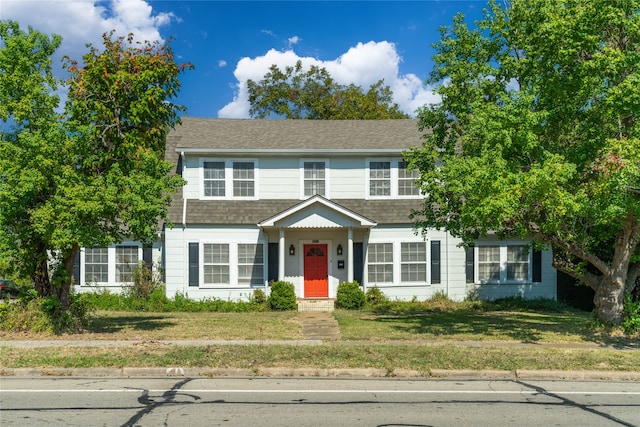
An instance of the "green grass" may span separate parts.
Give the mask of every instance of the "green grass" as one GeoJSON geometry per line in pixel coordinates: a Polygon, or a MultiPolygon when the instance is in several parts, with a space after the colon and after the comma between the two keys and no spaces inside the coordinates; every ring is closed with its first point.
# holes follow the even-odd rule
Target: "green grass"
{"type": "Polygon", "coordinates": [[[466,347],[450,344],[428,345],[405,345],[369,344],[360,346],[337,344],[314,346],[253,345],[249,346],[205,346],[183,347],[150,343],[123,347],[101,348],[76,348],[62,347],[26,349],[3,347],[0,369],[27,367],[43,368],[136,367],[164,367],[169,366],[215,368],[243,368],[257,371],[261,368],[272,367],[331,369],[348,368],[377,368],[392,372],[397,369],[408,369],[426,372],[432,369],[491,369],[504,370],[527,369],[640,371],[640,351],[623,351],[615,350],[501,347],[496,346],[480,347],[466,347]]]}
{"type": "Polygon", "coordinates": [[[296,340],[302,338],[300,313],[291,311],[283,312],[221,313],[217,312],[161,312],[99,311],[88,329],[82,334],[61,335],[0,332],[0,339],[6,341],[24,339],[136,340],[140,342],[126,346],[106,347],[65,347],[25,348],[1,347],[0,369],[26,367],[44,368],[181,366],[185,367],[246,368],[256,372],[265,367],[302,368],[377,368],[392,372],[397,369],[408,369],[426,372],[432,369],[535,369],[640,371],[640,350],[619,350],[614,347],[637,343],[639,336],[624,336],[620,329],[607,329],[593,325],[591,314],[544,302],[503,301],[496,303],[463,302],[457,303],[440,298],[425,302],[401,303],[394,302],[360,311],[337,310],[333,314],[340,326],[340,340],[325,342],[322,346],[250,345],[228,345],[176,346],[159,343],[163,340],[296,340]],[[480,341],[485,345],[456,345],[454,341],[480,341]],[[584,347],[583,343],[598,343],[603,347],[584,347]],[[537,345],[550,342],[557,346],[537,345]]]}
{"type": "Polygon", "coordinates": [[[604,334],[602,330],[591,328],[590,314],[577,312],[567,313],[505,312],[489,312],[462,309],[453,311],[415,311],[396,313],[377,314],[373,313],[367,314],[341,310],[334,312],[340,326],[341,339],[358,341],[421,340],[439,340],[546,342],[618,342],[616,338],[604,334]]]}

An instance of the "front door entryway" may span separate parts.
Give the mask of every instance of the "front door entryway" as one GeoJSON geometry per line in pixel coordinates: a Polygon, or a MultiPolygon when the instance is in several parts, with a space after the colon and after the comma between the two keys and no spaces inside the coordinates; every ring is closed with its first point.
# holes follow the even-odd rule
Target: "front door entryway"
{"type": "Polygon", "coordinates": [[[327,244],[304,244],[304,298],[328,298],[328,269],[327,244]]]}

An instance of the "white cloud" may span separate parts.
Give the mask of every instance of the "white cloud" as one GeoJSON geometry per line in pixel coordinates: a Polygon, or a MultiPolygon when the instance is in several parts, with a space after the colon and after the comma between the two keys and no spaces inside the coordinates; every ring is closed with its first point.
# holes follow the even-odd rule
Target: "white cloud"
{"type": "Polygon", "coordinates": [[[91,0],[53,1],[17,0],[2,0],[2,18],[17,21],[25,31],[28,25],[43,33],[50,34],[56,33],[63,37],[63,42],[55,57],[67,56],[79,60],[87,50],[85,44],[90,43],[98,47],[102,45],[102,34],[115,30],[117,36],[125,36],[132,32],[137,40],[163,41],[158,29],[176,19],[172,13],[154,13],[150,4],[143,0],[113,0],[106,2],[98,2],[91,0]]]}
{"type": "Polygon", "coordinates": [[[222,68],[227,66],[227,62],[224,60],[218,60],[217,65],[218,63],[218,67],[222,68]]]}
{"type": "Polygon", "coordinates": [[[300,42],[301,40],[301,38],[297,36],[293,36],[293,37],[288,38],[288,43],[290,49],[293,45],[294,45],[300,42]]]}
{"type": "Polygon", "coordinates": [[[342,84],[348,84],[353,83],[366,89],[381,79],[390,87],[394,95],[394,100],[400,107],[402,111],[413,116],[416,109],[428,103],[438,102],[439,98],[430,88],[425,86],[415,74],[400,74],[399,67],[401,59],[397,52],[394,44],[386,41],[378,42],[371,41],[367,43],[359,43],[336,59],[325,61],[310,57],[301,57],[292,50],[284,51],[279,51],[272,49],[263,55],[253,58],[244,57],[237,63],[234,75],[236,79],[234,100],[218,111],[218,117],[225,118],[248,118],[250,105],[248,101],[247,80],[259,81],[264,77],[271,65],[275,64],[281,69],[287,66],[293,66],[299,59],[305,69],[313,65],[326,68],[336,81],[342,84]]]}

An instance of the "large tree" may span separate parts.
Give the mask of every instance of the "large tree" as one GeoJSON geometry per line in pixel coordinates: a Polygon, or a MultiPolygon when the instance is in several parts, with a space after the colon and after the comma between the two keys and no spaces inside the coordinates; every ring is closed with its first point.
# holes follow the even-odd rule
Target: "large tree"
{"type": "Polygon", "coordinates": [[[344,85],[337,83],[325,68],[312,66],[306,71],[299,60],[294,67],[289,66],[282,70],[276,65],[272,65],[262,81],[256,82],[252,80],[247,81],[250,105],[250,113],[252,117],[263,118],[273,115],[290,119],[359,119],[401,119],[408,118],[392,100],[392,92],[382,79],[374,84],[365,92],[361,87],[354,84],[344,85]]]}
{"type": "Polygon", "coordinates": [[[415,212],[416,226],[446,229],[469,245],[478,237],[494,231],[503,236],[529,237],[553,250],[553,266],[594,289],[597,319],[618,324],[623,318],[623,298],[633,287],[640,269],[638,242],[640,235],[640,6],[640,1],[514,0],[511,4],[491,2],[482,21],[471,28],[457,15],[451,27],[441,29],[441,40],[435,44],[434,69],[428,82],[439,83],[440,104],[424,107],[419,114],[420,126],[426,132],[424,145],[406,154],[409,162],[420,170],[423,190],[428,196],[422,210],[415,212]]]}
{"type": "Polygon", "coordinates": [[[12,254],[21,273],[30,277],[41,296],[57,296],[64,310],[68,307],[73,263],[79,246],[103,246],[129,238],[150,242],[158,230],[158,220],[165,217],[171,194],[183,183],[182,178],[170,175],[171,165],[163,160],[166,133],[179,121],[178,114],[183,108],[170,102],[180,87],[178,75],[191,65],[177,65],[168,44],[134,42],[132,37],[114,38],[113,33],[104,35],[101,49],[91,46],[81,62],[66,59],[70,77],[67,83],[69,97],[63,115],[57,113],[58,99],[53,90],[56,86],[51,71],[50,57],[61,40],[58,36],[48,37],[30,28],[24,33],[15,22],[2,22],[0,26],[0,97],[4,130],[0,142],[0,244],[12,254]]]}

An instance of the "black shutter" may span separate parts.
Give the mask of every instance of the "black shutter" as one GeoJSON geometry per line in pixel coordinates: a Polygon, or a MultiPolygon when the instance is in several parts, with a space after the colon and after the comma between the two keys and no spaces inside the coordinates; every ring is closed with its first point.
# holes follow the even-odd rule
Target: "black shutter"
{"type": "Polygon", "coordinates": [[[151,270],[153,267],[153,251],[152,247],[147,247],[143,248],[143,260],[146,266],[151,270]]]}
{"type": "Polygon", "coordinates": [[[431,243],[431,284],[441,284],[441,241],[432,240],[431,243]]]}
{"type": "Polygon", "coordinates": [[[532,282],[538,283],[542,281],[542,271],[541,250],[534,250],[532,256],[532,282]]]}
{"type": "Polygon", "coordinates": [[[73,266],[73,273],[74,285],[80,286],[78,285],[82,284],[80,282],[80,249],[78,249],[75,258],[73,266]]]}
{"type": "Polygon", "coordinates": [[[199,243],[194,243],[190,242],[188,247],[189,279],[188,277],[189,286],[199,286],[199,243]]]}
{"type": "Polygon", "coordinates": [[[364,268],[363,257],[363,242],[353,242],[353,267],[354,281],[356,281],[362,285],[363,283],[363,272],[364,268]]]}
{"type": "Polygon", "coordinates": [[[466,283],[474,283],[474,247],[469,247],[466,251],[465,269],[466,277],[466,283]]]}
{"type": "Polygon", "coordinates": [[[268,281],[277,281],[279,277],[279,243],[268,243],[268,281]]]}

